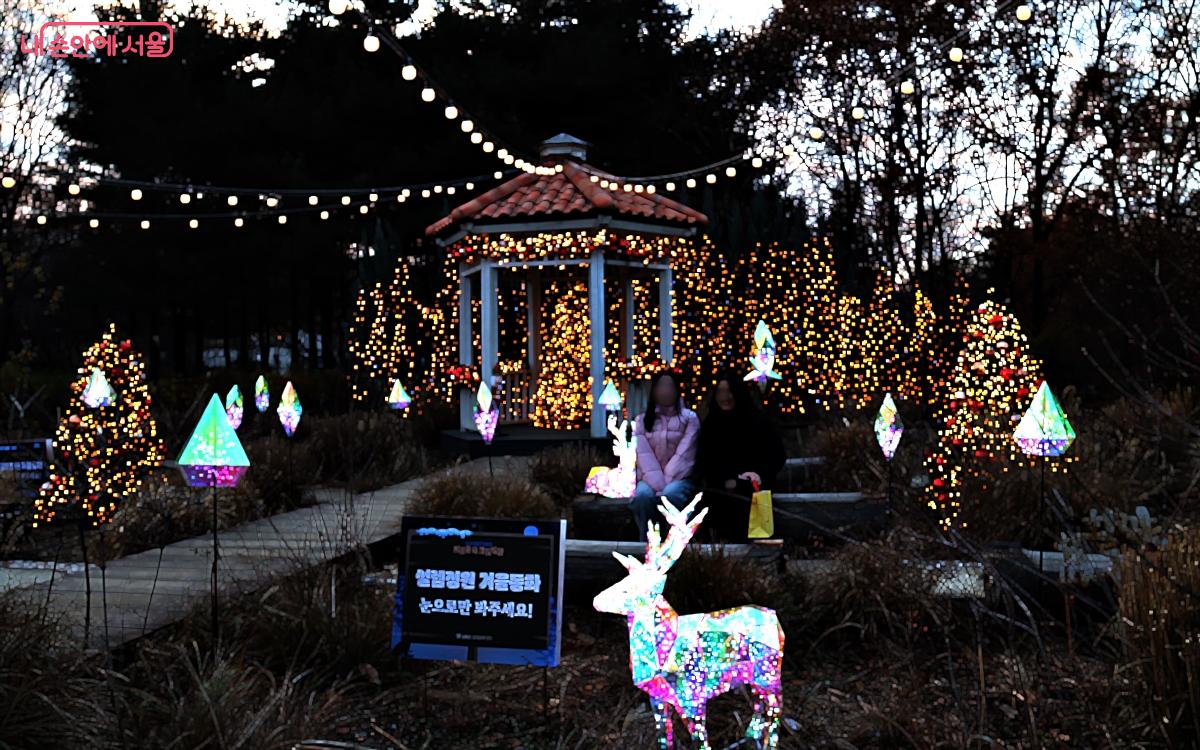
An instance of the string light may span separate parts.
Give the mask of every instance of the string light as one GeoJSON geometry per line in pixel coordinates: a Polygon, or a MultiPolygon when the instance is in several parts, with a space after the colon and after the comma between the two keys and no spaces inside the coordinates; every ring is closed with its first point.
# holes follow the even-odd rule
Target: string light
{"type": "Polygon", "coordinates": [[[417,70],[415,66],[411,64],[407,64],[402,67],[401,73],[403,80],[410,81],[414,80],[417,76],[417,70]]]}
{"type": "Polygon", "coordinates": [[[7,175],[0,179],[0,184],[6,189],[10,189],[14,188],[16,184],[16,180],[12,177],[7,175]]]}
{"type": "Polygon", "coordinates": [[[352,400],[375,405],[383,400],[392,382],[398,379],[411,384],[415,382],[417,360],[414,343],[419,335],[424,313],[414,296],[408,266],[403,260],[398,261],[388,286],[377,282],[369,292],[361,289],[356,299],[354,317],[349,330],[348,347],[352,365],[350,380],[352,400]]]}
{"type": "Polygon", "coordinates": [[[131,199],[135,201],[139,201],[143,198],[143,193],[141,189],[135,188],[131,190],[130,195],[131,199]]]}
{"type": "Polygon", "coordinates": [[[860,106],[855,106],[852,110],[851,115],[854,120],[860,120],[864,119],[866,113],[864,108],[860,106]]]}
{"type": "Polygon", "coordinates": [[[179,194],[179,202],[185,205],[190,204],[191,200],[191,195],[187,192],[179,194]]]}
{"type": "Polygon", "coordinates": [[[380,41],[379,37],[373,34],[369,34],[363,38],[363,49],[369,53],[374,53],[378,51],[380,47],[380,41]]]}
{"type": "Polygon", "coordinates": [[[56,430],[54,441],[55,455],[48,480],[40,489],[34,503],[34,527],[59,520],[78,521],[96,526],[108,523],[122,503],[135,496],[152,470],[163,462],[163,451],[150,410],[152,400],[147,388],[143,362],[128,340],[117,341],[115,326],[110,325],[102,338],[83,353],[83,361],[70,387],[73,395],[56,430]],[[81,400],[93,370],[100,370],[115,394],[112,404],[90,409],[81,400]]]}
{"type": "Polygon", "coordinates": [[[199,224],[198,219],[190,219],[188,223],[189,228],[194,229],[198,228],[199,224]]]}
{"type": "Polygon", "coordinates": [[[244,220],[240,217],[234,218],[234,227],[241,228],[244,224],[244,220]]]}
{"type": "Polygon", "coordinates": [[[238,197],[233,195],[227,197],[227,202],[226,200],[228,206],[233,207],[238,205],[238,197]]]}
{"type": "Polygon", "coordinates": [[[902,94],[907,95],[912,95],[915,91],[915,87],[912,81],[905,80],[907,81],[902,82],[900,89],[902,94]]]}
{"type": "Polygon", "coordinates": [[[427,103],[433,102],[436,97],[436,93],[433,88],[426,87],[421,90],[421,100],[427,103]]]}
{"type": "Polygon", "coordinates": [[[444,116],[448,119],[454,119],[458,117],[459,112],[457,107],[453,105],[447,105],[444,110],[444,116]]]}
{"type": "Polygon", "coordinates": [[[956,46],[951,48],[948,55],[950,60],[955,63],[959,63],[963,60],[964,54],[962,48],[956,46]]]}
{"type": "Polygon", "coordinates": [[[348,3],[347,0],[329,0],[328,5],[330,12],[334,15],[340,15],[346,11],[348,7],[348,3]]]}
{"type": "Polygon", "coordinates": [[[313,195],[308,197],[308,202],[310,206],[314,206],[318,205],[319,199],[316,195],[313,195]]]}
{"type": "Polygon", "coordinates": [[[80,186],[74,183],[68,184],[68,193],[73,196],[79,195],[80,191],[80,186]]]}
{"type": "Polygon", "coordinates": [[[273,196],[268,196],[266,199],[266,204],[269,208],[273,208],[277,206],[279,202],[277,198],[273,196]]]}
{"type": "Polygon", "coordinates": [[[99,227],[99,221],[96,219],[92,219],[90,220],[89,221],[89,226],[94,229],[99,227]]]}
{"type": "Polygon", "coordinates": [[[1019,22],[1026,22],[1030,20],[1032,16],[1032,7],[1023,3],[1016,8],[1016,16],[1019,22]]]}
{"type": "Polygon", "coordinates": [[[144,230],[149,229],[150,225],[150,221],[148,220],[142,220],[140,223],[140,227],[144,230]]]}

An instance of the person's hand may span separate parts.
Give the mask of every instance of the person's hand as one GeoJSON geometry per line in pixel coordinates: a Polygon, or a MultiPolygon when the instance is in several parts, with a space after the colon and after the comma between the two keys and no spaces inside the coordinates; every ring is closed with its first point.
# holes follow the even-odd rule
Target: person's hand
{"type": "Polygon", "coordinates": [[[758,485],[762,485],[761,477],[756,472],[748,471],[749,472],[744,472],[738,475],[739,479],[747,480],[753,484],[758,485]]]}

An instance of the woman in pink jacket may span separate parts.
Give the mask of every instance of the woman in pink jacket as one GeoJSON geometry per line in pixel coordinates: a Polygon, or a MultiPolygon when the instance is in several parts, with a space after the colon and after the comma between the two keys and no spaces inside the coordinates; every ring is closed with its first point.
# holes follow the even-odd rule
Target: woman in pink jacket
{"type": "Polygon", "coordinates": [[[637,442],[637,487],[630,506],[642,539],[646,538],[647,522],[652,519],[663,525],[658,507],[663,496],[677,508],[682,508],[693,499],[697,487],[692,480],[701,422],[694,412],[683,406],[677,374],[667,371],[656,373],[651,382],[650,402],[645,413],[636,417],[634,431],[637,442]]]}

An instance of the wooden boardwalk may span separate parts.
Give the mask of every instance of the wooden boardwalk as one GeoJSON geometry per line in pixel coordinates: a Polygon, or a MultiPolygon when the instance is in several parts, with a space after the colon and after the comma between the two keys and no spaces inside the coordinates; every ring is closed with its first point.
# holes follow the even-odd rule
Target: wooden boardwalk
{"type": "MultiPolygon", "coordinates": [[[[356,547],[380,541],[396,533],[413,493],[424,478],[418,478],[351,498],[347,492],[320,490],[316,505],[248,523],[219,532],[219,585],[222,596],[254,591],[283,576],[327,562],[356,547]]],[[[212,563],[212,534],[179,541],[160,550],[156,548],[108,562],[102,574],[93,564],[89,644],[96,648],[116,647],[183,618],[193,608],[209,601],[212,563]]],[[[51,618],[57,615],[80,640],[84,639],[87,583],[83,572],[56,576],[48,599],[51,618]]],[[[45,602],[50,583],[40,583],[24,588],[34,603],[45,602]]],[[[521,459],[495,458],[496,472],[521,470],[524,463],[521,459]]],[[[479,459],[456,467],[452,471],[488,471],[486,460],[479,459]]]]}

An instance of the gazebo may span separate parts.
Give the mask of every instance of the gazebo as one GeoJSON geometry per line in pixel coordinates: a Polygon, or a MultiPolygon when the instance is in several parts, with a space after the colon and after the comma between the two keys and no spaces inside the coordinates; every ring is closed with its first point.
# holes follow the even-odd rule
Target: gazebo
{"type": "MultiPolygon", "coordinates": [[[[657,279],[659,360],[672,362],[672,285],[671,246],[707,223],[706,215],[657,193],[652,185],[625,182],[586,163],[588,143],[561,133],[540,144],[540,164],[459,206],[425,230],[453,258],[458,258],[458,356],[460,364],[477,369],[485,382],[495,382],[499,347],[498,273],[504,269],[525,274],[525,329],[528,372],[537,379],[542,355],[542,270],[569,271],[573,266],[585,272],[589,323],[590,435],[601,438],[606,434],[605,408],[597,402],[606,377],[607,306],[620,307],[620,345],[626,358],[633,352],[634,307],[633,278],[657,279]],[[606,269],[619,269],[622,299],[606,300],[606,269]],[[480,328],[477,337],[472,329],[475,304],[480,328]]],[[[463,430],[472,430],[473,393],[460,393],[460,419],[463,430]]]]}

